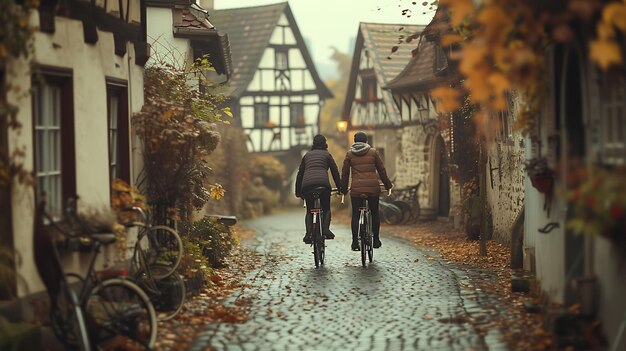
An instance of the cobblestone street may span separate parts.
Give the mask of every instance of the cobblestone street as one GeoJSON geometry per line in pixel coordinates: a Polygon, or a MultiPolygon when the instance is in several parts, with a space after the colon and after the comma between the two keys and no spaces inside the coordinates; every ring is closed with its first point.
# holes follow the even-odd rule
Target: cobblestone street
{"type": "Polygon", "coordinates": [[[327,242],[325,267],[315,270],[310,247],[302,243],[304,210],[294,210],[246,222],[245,225],[257,231],[255,239],[241,244],[254,249],[263,256],[260,267],[248,276],[247,287],[232,297],[232,301],[250,301],[252,310],[248,321],[241,324],[215,323],[207,326],[207,330],[199,335],[191,350],[478,350],[502,350],[507,349],[497,329],[485,334],[478,331],[468,320],[483,320],[488,323],[490,315],[497,313],[486,292],[477,297],[476,289],[469,289],[475,276],[484,278],[485,272],[466,270],[438,259],[433,252],[420,250],[404,240],[385,238],[385,229],[381,229],[382,248],[374,251],[374,262],[364,269],[361,265],[359,253],[350,251],[350,236],[348,226],[333,224],[332,228],[337,236],[335,240],[327,242]]]}

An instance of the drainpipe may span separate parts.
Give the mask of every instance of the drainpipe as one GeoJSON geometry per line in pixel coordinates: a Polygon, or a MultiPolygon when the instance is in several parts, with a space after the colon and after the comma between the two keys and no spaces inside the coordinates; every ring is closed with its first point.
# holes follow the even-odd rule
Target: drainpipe
{"type": "MultiPolygon", "coordinates": [[[[128,124],[128,129],[129,145],[134,145],[131,132],[132,128],[132,123],[131,123],[133,112],[132,74],[132,67],[133,63],[131,59],[130,51],[127,48],[127,61],[128,79],[128,83],[127,96],[129,108],[128,109],[129,113],[128,124]]],[[[134,186],[135,180],[134,173],[134,162],[133,153],[134,146],[131,146],[128,152],[130,153],[129,158],[130,162],[129,167],[129,177],[130,185],[134,186]]],[[[129,41],[125,44],[129,47],[129,41]]]]}

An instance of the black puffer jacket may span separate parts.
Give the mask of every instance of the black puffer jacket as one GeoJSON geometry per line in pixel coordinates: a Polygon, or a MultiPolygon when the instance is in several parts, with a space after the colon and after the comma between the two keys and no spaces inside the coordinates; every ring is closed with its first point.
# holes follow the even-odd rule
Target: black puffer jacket
{"type": "Polygon", "coordinates": [[[323,186],[331,188],[328,176],[328,170],[330,168],[336,187],[339,187],[341,183],[338,168],[332,156],[327,150],[321,149],[313,149],[305,154],[302,159],[298,172],[296,180],[295,189],[296,196],[302,195],[302,189],[318,186],[323,186]]]}

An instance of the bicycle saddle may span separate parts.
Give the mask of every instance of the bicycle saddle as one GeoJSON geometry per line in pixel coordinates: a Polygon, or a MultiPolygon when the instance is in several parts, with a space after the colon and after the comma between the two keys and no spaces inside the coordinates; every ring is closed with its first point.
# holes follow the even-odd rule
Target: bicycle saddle
{"type": "Polygon", "coordinates": [[[328,190],[328,188],[324,187],[317,187],[310,190],[309,193],[318,193],[318,194],[323,192],[327,192],[328,190]]]}
{"type": "Polygon", "coordinates": [[[93,240],[97,241],[103,245],[107,245],[112,243],[116,241],[116,235],[113,233],[95,233],[90,235],[90,236],[93,240]]]}

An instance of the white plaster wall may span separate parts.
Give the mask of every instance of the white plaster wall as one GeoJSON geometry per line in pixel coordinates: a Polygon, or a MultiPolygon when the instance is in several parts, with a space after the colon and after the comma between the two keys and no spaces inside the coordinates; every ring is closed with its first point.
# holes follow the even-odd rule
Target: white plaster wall
{"type": "Polygon", "coordinates": [[[157,61],[162,61],[173,65],[176,67],[183,67],[188,60],[192,58],[188,39],[176,38],[173,35],[173,23],[172,10],[168,8],[163,8],[147,7],[147,42],[151,45],[153,53],[148,63],[148,65],[157,61]]]}
{"type": "MultiPolygon", "coordinates": [[[[110,33],[98,32],[99,41],[94,45],[84,44],[82,25],[80,21],[56,17],[55,22],[56,30],[54,34],[36,33],[34,43],[35,53],[34,62],[43,65],[72,69],[73,82],[77,193],[80,197],[79,209],[108,207],[110,202],[109,195],[110,187],[108,173],[108,134],[106,110],[106,90],[105,77],[128,80],[133,110],[138,110],[143,102],[143,68],[135,65],[132,45],[128,45],[128,54],[122,58],[115,55],[113,37],[110,33]],[[128,56],[132,57],[130,64],[131,76],[129,81],[128,56]]],[[[21,279],[18,288],[18,296],[24,296],[44,289],[33,262],[32,237],[33,233],[34,193],[32,188],[15,184],[12,200],[15,250],[24,258],[16,269],[21,279]]],[[[31,96],[19,97],[14,92],[10,92],[8,98],[19,106],[18,120],[22,123],[23,127],[19,133],[11,132],[9,136],[10,148],[27,145],[24,163],[28,169],[33,169],[32,126],[31,96]]],[[[20,86],[22,92],[30,90],[31,84],[31,76],[23,61],[9,62],[8,79],[20,86]]],[[[76,270],[80,269],[80,262],[76,259],[69,259],[67,269],[76,270]]],[[[33,13],[33,23],[38,23],[37,14],[33,13]]]]}
{"type": "MultiPolygon", "coordinates": [[[[565,280],[566,272],[564,255],[565,249],[565,236],[562,209],[557,206],[554,200],[549,218],[543,209],[545,201],[545,196],[537,191],[531,184],[530,180],[527,176],[524,181],[525,195],[524,249],[534,249],[536,272],[536,276],[541,285],[541,289],[549,295],[551,302],[560,303],[564,302],[565,280]],[[539,233],[537,228],[541,228],[550,222],[557,222],[560,226],[547,234],[539,233]]],[[[524,269],[531,269],[525,265],[524,269]]],[[[524,251],[525,255],[529,252],[524,251]]]]}
{"type": "Polygon", "coordinates": [[[626,350],[626,331],[621,337],[619,345],[615,345],[620,324],[626,316],[626,299],[624,299],[626,292],[626,258],[622,252],[620,253],[613,242],[601,237],[597,237],[594,241],[593,260],[594,273],[598,280],[598,301],[600,302],[598,314],[601,322],[603,330],[608,340],[612,350],[626,350]]]}

